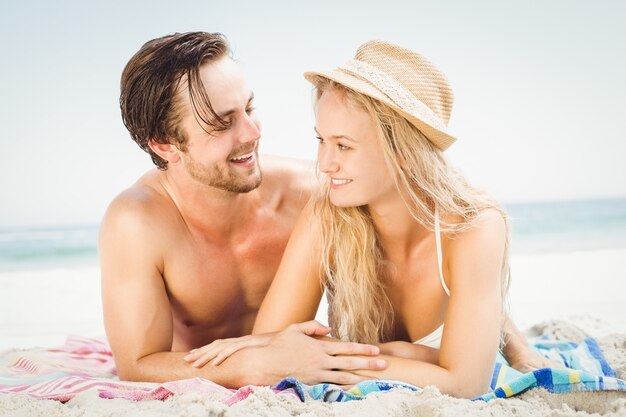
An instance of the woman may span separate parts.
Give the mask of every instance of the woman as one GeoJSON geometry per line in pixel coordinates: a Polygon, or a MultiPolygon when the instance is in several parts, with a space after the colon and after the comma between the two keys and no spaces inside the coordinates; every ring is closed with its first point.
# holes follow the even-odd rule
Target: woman
{"type": "MultiPolygon", "coordinates": [[[[323,184],[301,216],[289,242],[276,277],[261,308],[254,329],[255,334],[282,330],[290,324],[313,319],[325,289],[329,296],[329,317],[334,336],[346,340],[378,344],[389,366],[383,371],[357,371],[365,377],[399,380],[419,386],[435,385],[443,392],[454,396],[471,398],[487,392],[501,338],[503,307],[508,284],[507,217],[498,204],[467,183],[445,160],[441,153],[456,140],[445,131],[452,107],[452,92],[443,74],[423,56],[383,41],[370,41],[358,48],[355,58],[332,72],[306,72],[305,77],[316,87],[316,130],[319,142],[318,163],[323,184]]],[[[188,360],[201,359],[202,363],[219,356],[217,363],[247,342],[197,350],[188,360]]]]}

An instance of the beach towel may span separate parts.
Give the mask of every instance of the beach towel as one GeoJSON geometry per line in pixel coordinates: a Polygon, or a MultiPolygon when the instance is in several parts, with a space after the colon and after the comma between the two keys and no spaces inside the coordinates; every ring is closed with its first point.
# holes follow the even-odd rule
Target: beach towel
{"type": "MultiPolygon", "coordinates": [[[[626,391],[626,382],[616,378],[615,373],[609,365],[595,339],[589,337],[579,344],[563,341],[556,341],[545,338],[531,339],[531,346],[545,357],[567,368],[546,368],[526,373],[522,373],[509,366],[505,359],[500,354],[496,363],[490,384],[490,391],[473,400],[489,401],[498,398],[506,398],[518,395],[532,388],[543,388],[553,393],[561,393],[583,391],[626,391]]],[[[286,378],[274,388],[281,389],[293,389],[302,401],[309,399],[327,401],[349,401],[362,398],[370,393],[401,389],[416,391],[421,389],[412,385],[397,381],[372,380],[363,382],[346,391],[333,384],[320,384],[309,386],[300,382],[293,378],[286,378]]]]}
{"type": "MultiPolygon", "coordinates": [[[[0,394],[21,395],[39,399],[51,399],[65,402],[88,390],[96,390],[101,398],[120,398],[136,401],[148,399],[164,400],[175,394],[198,393],[209,395],[214,399],[229,405],[246,398],[255,391],[266,387],[247,386],[236,390],[226,388],[205,379],[198,378],[162,383],[146,383],[121,381],[117,378],[112,354],[106,341],[88,338],[70,337],[63,346],[53,349],[10,350],[0,353],[0,394]]],[[[508,366],[502,357],[495,365],[490,392],[474,399],[484,401],[515,396],[537,386],[554,393],[582,391],[626,391],[626,382],[618,379],[604,357],[595,339],[587,338],[581,344],[543,339],[534,340],[532,346],[546,357],[568,368],[547,368],[527,373],[521,373],[508,366]]],[[[401,389],[411,391],[419,391],[418,387],[398,381],[372,380],[364,381],[347,390],[331,384],[306,385],[293,378],[287,378],[271,389],[276,393],[304,401],[313,400],[332,402],[342,402],[361,399],[374,392],[384,392],[401,389]]]]}
{"type": "Polygon", "coordinates": [[[606,360],[595,338],[587,338],[580,344],[563,341],[550,340],[546,338],[537,338],[532,340],[531,346],[541,354],[552,361],[562,365],[567,368],[546,368],[527,373],[522,373],[509,366],[501,355],[496,363],[490,386],[491,391],[477,398],[486,401],[496,398],[506,398],[517,395],[531,388],[540,387],[554,393],[563,393],[581,391],[626,391],[626,381],[617,378],[615,373],[606,360]]]}
{"type": "MultiPolygon", "coordinates": [[[[38,399],[48,399],[66,402],[83,392],[89,390],[97,390],[100,398],[118,398],[136,401],[151,399],[164,400],[175,394],[196,393],[210,395],[217,400],[230,405],[247,398],[250,394],[261,387],[247,386],[237,390],[229,389],[205,379],[197,378],[161,383],[137,382],[120,381],[117,375],[111,349],[105,340],[72,336],[61,347],[52,349],[36,348],[25,350],[10,350],[0,353],[0,394],[10,394],[26,396],[38,399]]],[[[291,389],[273,390],[282,395],[297,397],[295,391],[291,389]]]]}

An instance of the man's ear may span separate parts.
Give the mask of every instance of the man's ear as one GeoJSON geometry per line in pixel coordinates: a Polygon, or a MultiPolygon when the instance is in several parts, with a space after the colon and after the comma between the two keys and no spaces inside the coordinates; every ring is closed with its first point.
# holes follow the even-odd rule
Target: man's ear
{"type": "Polygon", "coordinates": [[[159,143],[150,138],[149,143],[150,149],[159,156],[170,163],[177,163],[180,159],[180,150],[174,145],[170,143],[166,144],[159,143]]]}

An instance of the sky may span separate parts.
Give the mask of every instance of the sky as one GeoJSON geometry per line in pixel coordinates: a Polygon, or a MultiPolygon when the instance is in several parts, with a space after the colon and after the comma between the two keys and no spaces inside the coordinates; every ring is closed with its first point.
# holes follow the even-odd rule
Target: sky
{"type": "Polygon", "coordinates": [[[88,1],[3,1],[0,5],[0,36],[3,44],[0,69],[0,145],[4,155],[0,180],[0,228],[98,223],[111,200],[154,165],[130,138],[121,121],[119,109],[119,79],[126,62],[148,40],[175,32],[198,31],[225,33],[255,95],[256,106],[263,125],[260,152],[312,160],[316,152],[311,86],[301,77],[305,70],[331,69],[351,58],[359,44],[374,38],[393,42],[429,57],[449,78],[456,97],[449,129],[459,140],[444,154],[473,183],[503,202],[535,201],[626,196],[626,76],[626,1],[536,1],[514,2],[490,1],[267,1],[123,1],[92,2],[88,1]]]}

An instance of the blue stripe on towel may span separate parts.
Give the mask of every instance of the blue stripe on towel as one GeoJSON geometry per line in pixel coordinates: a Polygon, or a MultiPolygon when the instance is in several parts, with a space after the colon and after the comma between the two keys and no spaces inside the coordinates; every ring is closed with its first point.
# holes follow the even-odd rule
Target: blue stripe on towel
{"type": "MultiPolygon", "coordinates": [[[[549,367],[532,372],[536,380],[538,385],[543,387],[550,391],[554,390],[554,382],[555,384],[554,375],[549,367]]],[[[559,382],[557,379],[557,383],[559,382]]],[[[569,377],[568,380],[569,382],[569,377]]]]}
{"type": "Polygon", "coordinates": [[[501,363],[496,362],[494,370],[490,384],[491,389],[493,390],[493,388],[497,386],[497,382],[501,372],[502,372],[503,364],[501,363]]]}
{"type": "Polygon", "coordinates": [[[588,338],[584,340],[590,354],[601,364],[602,372],[605,376],[616,377],[616,375],[612,368],[609,365],[607,361],[595,339],[591,338],[588,338]]]}

